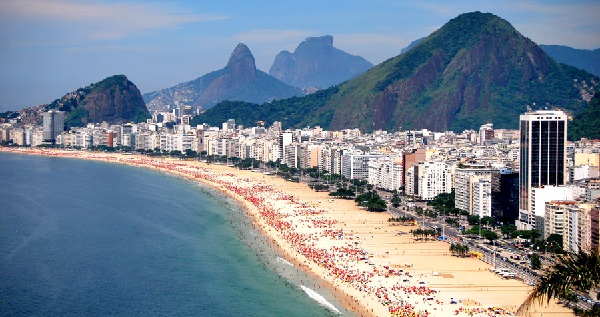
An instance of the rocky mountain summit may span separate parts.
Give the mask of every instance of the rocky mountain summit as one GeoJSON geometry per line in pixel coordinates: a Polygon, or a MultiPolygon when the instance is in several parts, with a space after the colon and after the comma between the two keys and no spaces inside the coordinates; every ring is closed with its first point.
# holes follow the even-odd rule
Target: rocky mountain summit
{"type": "Polygon", "coordinates": [[[178,103],[200,107],[205,110],[209,109],[221,101],[227,100],[236,101],[243,101],[257,103],[267,102],[278,99],[302,95],[301,91],[284,83],[261,71],[256,68],[254,56],[246,45],[239,43],[233,51],[226,66],[222,69],[211,72],[194,80],[155,92],[148,93],[143,96],[149,108],[155,110],[168,108],[168,106],[178,103]]]}
{"type": "Polygon", "coordinates": [[[338,49],[333,46],[333,37],[329,35],[319,37],[310,37],[298,45],[293,53],[284,50],[277,55],[269,71],[270,75],[288,84],[296,87],[305,88],[313,87],[326,88],[340,83],[350,79],[370,69],[373,65],[362,57],[352,55],[338,49]]]}
{"type": "Polygon", "coordinates": [[[138,88],[123,75],[115,75],[83,88],[80,88],[54,101],[48,105],[47,109],[55,109],[67,112],[65,123],[67,127],[76,126],[83,126],[88,123],[97,123],[105,121],[111,124],[123,123],[132,121],[137,122],[145,120],[149,114],[138,88]]]}

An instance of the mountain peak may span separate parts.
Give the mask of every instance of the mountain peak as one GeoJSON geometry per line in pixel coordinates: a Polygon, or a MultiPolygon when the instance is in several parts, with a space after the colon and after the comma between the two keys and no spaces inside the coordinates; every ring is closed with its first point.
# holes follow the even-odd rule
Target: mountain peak
{"type": "Polygon", "coordinates": [[[105,121],[111,124],[132,121],[138,122],[143,121],[150,116],[141,94],[138,88],[124,75],[115,75],[88,86],[67,94],[61,98],[56,100],[49,105],[49,109],[56,109],[67,112],[65,123],[67,127],[82,126],[89,122],[101,122],[105,121]]]}
{"type": "Polygon", "coordinates": [[[329,35],[318,37],[309,37],[299,44],[293,53],[286,51],[280,52],[276,57],[274,62],[269,71],[272,76],[290,85],[303,88],[314,87],[327,87],[338,84],[351,78],[365,71],[373,66],[370,62],[361,57],[352,55],[333,47],[333,37],[329,35]]]}
{"type": "Polygon", "coordinates": [[[248,66],[251,66],[251,68],[255,68],[255,60],[249,48],[243,43],[239,43],[235,48],[232,53],[226,67],[228,67],[240,62],[244,63],[248,66]]]}
{"type": "Polygon", "coordinates": [[[307,37],[304,42],[301,43],[300,46],[304,45],[319,46],[327,46],[332,47],[333,45],[333,36],[329,35],[323,35],[325,36],[317,37],[307,37]]]}
{"type": "Polygon", "coordinates": [[[154,109],[163,109],[177,102],[198,106],[205,110],[224,100],[254,102],[266,102],[275,99],[285,98],[302,94],[300,90],[290,86],[264,73],[256,68],[254,56],[245,44],[239,43],[232,52],[228,62],[224,68],[211,72],[191,81],[179,84],[173,87],[150,93],[144,95],[149,106],[154,109]]]}

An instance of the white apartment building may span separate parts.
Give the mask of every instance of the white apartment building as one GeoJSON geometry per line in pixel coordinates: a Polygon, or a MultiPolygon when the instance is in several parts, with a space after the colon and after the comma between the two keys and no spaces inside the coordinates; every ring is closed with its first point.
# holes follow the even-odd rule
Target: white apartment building
{"type": "Polygon", "coordinates": [[[231,157],[240,157],[240,147],[238,139],[233,139],[229,137],[220,137],[216,139],[209,139],[206,144],[207,148],[207,155],[213,155],[231,157]]]}
{"type": "Polygon", "coordinates": [[[198,146],[197,137],[193,134],[188,134],[190,133],[186,134],[177,134],[173,135],[173,142],[172,142],[175,150],[182,152],[180,153],[184,153],[188,150],[198,152],[198,146]]]}
{"type": "MultiPolygon", "coordinates": [[[[19,128],[15,128],[10,131],[10,138],[12,139],[13,143],[14,144],[22,146],[28,145],[27,142],[28,141],[26,135],[25,129],[19,128]]],[[[57,136],[57,143],[60,144],[60,136],[61,135],[57,136]]]]}
{"type": "Polygon", "coordinates": [[[422,162],[417,165],[418,169],[418,188],[421,199],[426,200],[430,200],[442,193],[450,193],[452,183],[451,176],[445,163],[441,162],[422,162]]]}
{"type": "Polygon", "coordinates": [[[594,204],[580,203],[576,201],[565,200],[563,201],[551,201],[546,203],[546,212],[544,220],[544,239],[553,234],[560,234],[563,238],[563,249],[567,252],[577,253],[581,250],[591,252],[591,214],[594,204]]]}
{"type": "Polygon", "coordinates": [[[286,131],[281,133],[278,138],[279,142],[279,158],[283,160],[284,157],[285,147],[292,144],[293,140],[293,132],[286,131]]]}
{"type": "Polygon", "coordinates": [[[169,152],[175,150],[175,148],[173,144],[173,134],[167,133],[162,133],[158,134],[159,143],[158,147],[160,150],[169,152]]]}
{"type": "Polygon", "coordinates": [[[245,140],[240,140],[240,145],[239,143],[240,151],[239,149],[240,159],[255,158],[256,148],[256,139],[247,139],[245,140]]]}
{"type": "Polygon", "coordinates": [[[574,182],[578,180],[589,178],[597,178],[600,176],[599,169],[597,166],[584,165],[580,165],[578,166],[574,166],[569,168],[569,180],[570,182],[574,182]]]}
{"type": "Polygon", "coordinates": [[[494,138],[494,132],[493,125],[492,123],[488,123],[483,125],[479,128],[479,134],[478,143],[481,145],[486,144],[493,140],[494,138]]]}
{"type": "Polygon", "coordinates": [[[198,146],[197,144],[198,152],[202,152],[205,151],[208,153],[209,149],[208,148],[208,142],[211,140],[217,139],[219,136],[219,132],[218,128],[210,128],[206,129],[197,129],[196,131],[198,146]]]}
{"type": "Polygon", "coordinates": [[[404,187],[405,185],[405,194],[409,196],[416,196],[418,188],[416,186],[417,183],[415,175],[415,166],[413,165],[408,168],[405,172],[404,187]]]}
{"type": "Polygon", "coordinates": [[[285,147],[284,152],[284,156],[282,162],[283,164],[287,164],[288,167],[293,168],[298,168],[300,167],[300,163],[301,147],[300,143],[294,142],[285,147]]]}
{"type": "Polygon", "coordinates": [[[38,146],[43,144],[44,142],[44,135],[42,130],[40,129],[35,129],[32,135],[32,146],[38,146]]]}
{"type": "MultiPolygon", "coordinates": [[[[544,217],[544,221],[543,236],[545,240],[552,234],[556,234],[560,235],[564,237],[565,228],[566,222],[566,216],[568,213],[566,206],[576,205],[576,202],[571,200],[552,200],[545,203],[545,207],[546,211],[544,217]]],[[[563,247],[565,244],[563,238],[563,247]]]]}
{"type": "Polygon", "coordinates": [[[154,150],[154,149],[159,147],[160,143],[157,134],[152,132],[147,131],[145,132],[138,132],[135,136],[135,148],[137,149],[150,150],[154,150]]]}
{"type": "Polygon", "coordinates": [[[454,175],[455,199],[455,207],[468,212],[472,215],[476,214],[474,210],[474,195],[475,185],[480,183],[482,180],[490,182],[490,187],[484,184],[478,185],[478,210],[477,214],[491,215],[491,185],[492,175],[500,171],[480,166],[476,167],[456,168],[454,175]],[[485,202],[490,198],[490,203],[484,203],[483,197],[486,197],[485,202]]]}
{"type": "Polygon", "coordinates": [[[492,217],[491,198],[491,180],[482,178],[473,184],[472,214],[480,217],[492,217]]]}
{"type": "Polygon", "coordinates": [[[368,164],[368,182],[377,188],[381,188],[392,191],[397,190],[402,186],[403,166],[401,161],[402,157],[396,158],[392,156],[385,156],[385,157],[370,160],[368,164]]]}
{"type": "Polygon", "coordinates": [[[265,162],[273,161],[274,162],[283,158],[279,156],[280,152],[280,146],[278,140],[265,140],[258,144],[261,145],[257,150],[258,155],[256,158],[261,160],[265,162]]]}
{"type": "Polygon", "coordinates": [[[342,154],[341,159],[341,174],[348,179],[360,179],[367,180],[369,176],[369,161],[372,159],[377,159],[386,157],[382,155],[360,154],[342,154]]]}
{"type": "Polygon", "coordinates": [[[546,212],[546,203],[552,201],[571,201],[585,194],[585,189],[574,186],[542,186],[544,187],[532,188],[531,193],[531,201],[532,211],[535,218],[532,222],[532,229],[544,229],[545,227],[544,221],[546,212]]]}
{"type": "Polygon", "coordinates": [[[585,197],[586,201],[591,202],[595,201],[596,199],[600,199],[600,179],[596,179],[598,180],[591,180],[586,184],[586,188],[585,197]]]}
{"type": "Polygon", "coordinates": [[[409,195],[415,196],[422,200],[430,200],[442,193],[447,193],[451,192],[452,181],[450,171],[444,162],[420,162],[412,166],[411,166],[407,172],[405,182],[405,192],[409,195]]]}
{"type": "Polygon", "coordinates": [[[341,159],[342,151],[337,148],[330,145],[318,145],[317,164],[317,168],[321,171],[326,170],[333,174],[342,174],[341,169],[341,159]]]}

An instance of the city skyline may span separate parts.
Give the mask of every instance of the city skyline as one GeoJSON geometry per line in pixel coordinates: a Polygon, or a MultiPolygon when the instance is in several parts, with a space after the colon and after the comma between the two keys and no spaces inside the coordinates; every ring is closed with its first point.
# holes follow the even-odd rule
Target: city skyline
{"type": "Polygon", "coordinates": [[[396,3],[387,1],[370,2],[356,1],[351,4],[335,1],[324,3],[311,2],[274,4],[266,1],[247,3],[194,3],[187,1],[166,2],[114,1],[77,2],[69,0],[27,1],[7,1],[0,5],[0,69],[0,111],[15,110],[49,102],[71,91],[115,74],[125,74],[144,93],[164,88],[193,79],[223,67],[237,43],[246,43],[255,57],[258,69],[267,72],[275,57],[282,50],[293,51],[306,37],[328,35],[334,36],[334,46],[351,54],[361,56],[376,64],[394,56],[414,40],[428,35],[459,14],[473,11],[490,12],[510,22],[518,31],[538,44],[559,44],[584,49],[600,48],[600,23],[595,18],[600,11],[600,5],[591,1],[577,1],[527,2],[503,1],[491,3],[463,2],[396,3]]]}

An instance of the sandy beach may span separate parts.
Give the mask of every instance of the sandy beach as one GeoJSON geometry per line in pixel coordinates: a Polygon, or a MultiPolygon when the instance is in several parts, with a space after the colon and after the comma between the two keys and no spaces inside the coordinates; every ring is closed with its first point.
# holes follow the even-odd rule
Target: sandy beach
{"type": "MultiPolygon", "coordinates": [[[[29,154],[98,160],[158,170],[199,182],[212,187],[237,200],[285,259],[327,282],[340,302],[361,316],[513,316],[516,309],[523,301],[531,287],[517,280],[504,280],[490,271],[491,266],[475,258],[459,258],[450,255],[448,243],[439,241],[415,241],[409,232],[414,226],[390,226],[388,213],[371,213],[356,206],[352,200],[332,199],[324,193],[315,193],[305,184],[287,182],[280,178],[250,171],[244,171],[222,165],[208,164],[199,162],[121,154],[0,147],[1,151],[29,154]]],[[[527,316],[575,316],[570,310],[551,301],[550,305],[534,306],[527,316]]]]}

